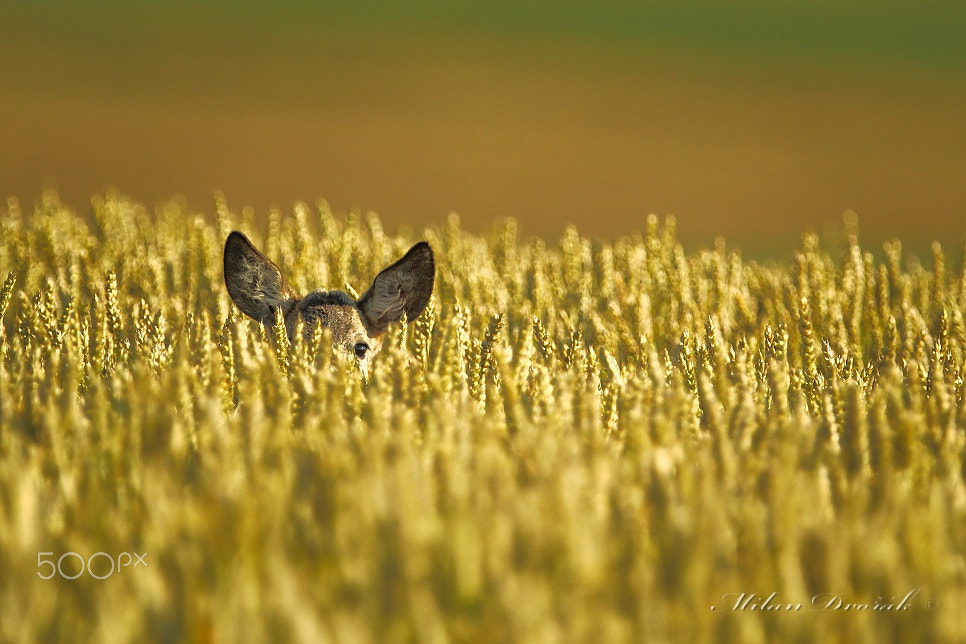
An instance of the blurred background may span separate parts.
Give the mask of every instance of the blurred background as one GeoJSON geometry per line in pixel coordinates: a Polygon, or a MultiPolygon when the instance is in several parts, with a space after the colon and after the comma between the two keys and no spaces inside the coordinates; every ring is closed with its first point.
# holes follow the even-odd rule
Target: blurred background
{"type": "Polygon", "coordinates": [[[150,206],[179,194],[192,207],[213,213],[212,192],[223,191],[233,211],[251,205],[261,217],[273,206],[288,211],[296,200],[327,199],[335,210],[377,210],[387,227],[437,225],[455,210],[470,230],[486,233],[501,216],[518,217],[523,235],[557,236],[571,222],[584,234],[608,239],[642,230],[647,214],[676,215],[680,236],[690,248],[710,246],[718,235],[750,254],[788,255],[804,231],[825,232],[840,224],[844,211],[857,211],[864,244],[874,247],[894,235],[922,250],[935,238],[959,251],[966,227],[966,2],[873,0],[632,2],[624,0],[505,0],[313,2],[124,2],[107,0],[0,2],[0,193],[31,205],[46,185],[56,187],[66,203],[86,213],[91,195],[112,186],[150,206]]]}

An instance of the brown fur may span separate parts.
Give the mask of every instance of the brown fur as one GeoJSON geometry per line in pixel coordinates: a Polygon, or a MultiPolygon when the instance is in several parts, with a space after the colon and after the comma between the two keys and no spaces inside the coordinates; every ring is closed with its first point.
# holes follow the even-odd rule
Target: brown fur
{"type": "Polygon", "coordinates": [[[380,337],[391,323],[398,321],[405,311],[409,322],[418,317],[426,307],[432,294],[435,275],[435,265],[433,251],[426,241],[417,243],[399,260],[379,273],[368,290],[356,301],[343,291],[314,290],[301,299],[288,284],[277,265],[257,250],[244,234],[234,230],[227,238],[224,253],[224,270],[226,286],[231,298],[241,311],[270,328],[274,324],[276,308],[281,310],[289,339],[293,337],[299,318],[303,321],[306,336],[310,336],[318,324],[329,329],[336,344],[351,352],[361,343],[368,347],[365,357],[360,359],[360,365],[366,372],[369,357],[378,350],[380,337]]]}

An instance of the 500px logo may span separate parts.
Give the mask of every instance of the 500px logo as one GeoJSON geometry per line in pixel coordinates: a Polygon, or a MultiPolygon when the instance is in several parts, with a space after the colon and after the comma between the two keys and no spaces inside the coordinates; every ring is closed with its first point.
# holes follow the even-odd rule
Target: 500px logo
{"type": "Polygon", "coordinates": [[[67,552],[60,555],[55,564],[53,559],[44,558],[53,556],[54,552],[38,552],[38,568],[44,571],[38,570],[37,574],[41,579],[50,580],[58,573],[62,578],[70,580],[77,579],[86,571],[93,577],[100,580],[107,579],[124,567],[136,567],[140,565],[147,567],[146,557],[147,553],[142,554],[123,552],[118,555],[116,560],[109,554],[105,552],[98,552],[93,554],[85,561],[81,555],[75,552],[67,552]],[[80,570],[74,574],[68,574],[74,567],[70,566],[67,574],[63,567],[64,559],[75,558],[80,562],[80,570]],[[109,562],[109,568],[104,575],[96,573],[93,566],[98,561],[98,570],[102,573],[109,562]],[[105,563],[100,563],[99,559],[106,559],[105,563]]]}

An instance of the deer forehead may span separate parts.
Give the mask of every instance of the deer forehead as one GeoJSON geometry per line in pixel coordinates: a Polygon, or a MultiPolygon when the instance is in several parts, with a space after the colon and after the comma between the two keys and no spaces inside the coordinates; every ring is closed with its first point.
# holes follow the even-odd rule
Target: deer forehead
{"type": "Polygon", "coordinates": [[[333,341],[350,347],[358,342],[370,342],[373,338],[355,301],[343,291],[329,291],[317,290],[308,294],[297,303],[295,310],[302,317],[307,330],[318,324],[328,328],[332,335],[333,341]]]}

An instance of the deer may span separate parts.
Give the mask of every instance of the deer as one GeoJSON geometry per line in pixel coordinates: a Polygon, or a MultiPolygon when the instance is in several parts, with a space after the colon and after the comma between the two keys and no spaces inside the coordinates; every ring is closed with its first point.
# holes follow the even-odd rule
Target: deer
{"type": "Polygon", "coordinates": [[[277,312],[281,313],[289,340],[293,340],[300,320],[303,324],[303,337],[309,340],[319,325],[330,330],[333,344],[355,358],[364,376],[368,377],[372,357],[379,351],[382,338],[390,325],[400,320],[404,312],[411,323],[423,313],[432,295],[435,277],[435,263],[433,250],[425,240],[417,243],[401,258],[377,274],[369,288],[356,300],[343,291],[315,289],[302,298],[291,287],[276,264],[258,250],[241,231],[233,231],[227,237],[224,250],[224,278],[229,297],[243,313],[264,325],[272,336],[277,312]]]}

